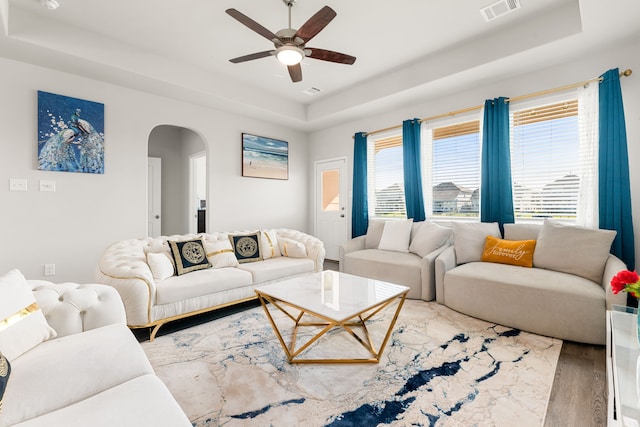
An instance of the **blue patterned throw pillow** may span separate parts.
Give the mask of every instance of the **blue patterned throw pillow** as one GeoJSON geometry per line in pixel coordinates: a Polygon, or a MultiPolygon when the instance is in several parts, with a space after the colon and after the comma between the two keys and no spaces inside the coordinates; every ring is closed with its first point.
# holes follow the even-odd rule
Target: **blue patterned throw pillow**
{"type": "Polygon", "coordinates": [[[185,274],[193,271],[210,268],[211,266],[206,255],[203,243],[201,239],[193,239],[195,240],[183,241],[168,241],[175,264],[177,275],[185,274]]]}
{"type": "Polygon", "coordinates": [[[11,366],[8,360],[0,352],[0,414],[2,411],[2,404],[4,395],[11,372],[11,366]]]}
{"type": "Polygon", "coordinates": [[[229,237],[237,259],[239,263],[243,263],[259,261],[263,260],[260,249],[260,232],[242,235],[229,235],[229,237]]]}

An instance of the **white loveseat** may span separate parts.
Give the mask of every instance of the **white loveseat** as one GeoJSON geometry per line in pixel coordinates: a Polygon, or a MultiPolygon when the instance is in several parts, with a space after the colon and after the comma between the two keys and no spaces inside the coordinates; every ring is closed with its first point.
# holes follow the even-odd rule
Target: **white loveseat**
{"type": "Polygon", "coordinates": [[[477,318],[526,331],[567,340],[600,345],[606,343],[606,311],[613,304],[626,305],[626,294],[613,295],[609,284],[613,276],[627,267],[622,261],[609,253],[615,232],[564,226],[548,219],[544,224],[505,224],[504,239],[511,241],[536,240],[532,268],[492,262],[480,261],[487,235],[501,237],[497,223],[454,224],[454,244],[441,253],[436,261],[436,301],[457,311],[477,318]]]}
{"type": "Polygon", "coordinates": [[[429,221],[415,222],[407,219],[408,227],[398,220],[381,221],[373,220],[369,225],[366,235],[360,236],[348,241],[340,247],[339,260],[339,268],[342,272],[403,285],[410,288],[407,298],[431,301],[436,298],[435,275],[435,259],[450,244],[451,229],[443,227],[429,221]],[[383,238],[390,234],[394,237],[391,242],[383,238]],[[396,241],[400,236],[402,241],[396,241]]]}
{"type": "Polygon", "coordinates": [[[114,287],[121,296],[125,306],[127,323],[130,328],[154,327],[149,338],[153,340],[159,328],[166,322],[198,314],[257,298],[254,289],[259,285],[289,277],[322,271],[325,255],[325,250],[322,241],[306,233],[289,229],[254,230],[231,232],[218,232],[195,235],[180,235],[124,240],[110,245],[102,254],[96,272],[96,281],[114,287]],[[229,235],[243,235],[263,232],[262,244],[260,248],[263,260],[219,268],[209,268],[164,278],[155,277],[148,261],[150,254],[170,254],[168,241],[185,241],[200,237],[206,246],[223,244],[229,241],[229,235]],[[284,244],[298,244],[299,252],[288,251],[284,244]]]}
{"type": "MultiPolygon", "coordinates": [[[[25,280],[25,287],[30,287],[38,307],[57,336],[40,343],[11,361],[11,371],[3,401],[3,408],[0,414],[0,425],[22,427],[139,427],[143,426],[166,427],[192,426],[190,422],[165,385],[155,374],[144,352],[125,323],[124,309],[118,293],[108,286],[93,284],[82,285],[71,283],[56,284],[38,280],[25,280]]],[[[34,312],[11,327],[15,327],[38,313],[34,312]]]]}

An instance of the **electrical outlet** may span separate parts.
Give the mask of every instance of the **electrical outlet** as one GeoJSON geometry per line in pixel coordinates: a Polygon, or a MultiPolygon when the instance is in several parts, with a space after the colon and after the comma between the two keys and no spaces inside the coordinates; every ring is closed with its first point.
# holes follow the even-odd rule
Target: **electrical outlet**
{"type": "Polygon", "coordinates": [[[44,276],[51,276],[55,275],[55,264],[45,264],[44,267],[44,276]]]}

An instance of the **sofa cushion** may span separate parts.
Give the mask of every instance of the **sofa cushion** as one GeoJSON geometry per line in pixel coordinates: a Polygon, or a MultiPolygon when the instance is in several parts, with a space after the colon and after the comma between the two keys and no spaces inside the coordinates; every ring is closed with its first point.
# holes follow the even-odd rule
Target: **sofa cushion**
{"type": "Polygon", "coordinates": [[[208,269],[193,272],[185,276],[174,276],[162,281],[156,283],[156,304],[160,305],[167,304],[198,297],[209,294],[234,288],[246,286],[252,284],[252,277],[247,272],[237,268],[221,268],[217,269],[208,269]]]}
{"type": "Polygon", "coordinates": [[[402,220],[386,221],[384,225],[383,232],[377,249],[392,251],[405,252],[409,252],[409,248],[413,219],[408,219],[406,220],[402,220]]]}
{"type": "Polygon", "coordinates": [[[371,220],[368,225],[367,232],[365,238],[365,249],[377,249],[379,245],[381,237],[383,232],[385,221],[377,220],[371,220]]]}
{"type": "Polygon", "coordinates": [[[542,224],[532,223],[509,223],[504,225],[504,239],[509,240],[537,240],[540,231],[542,227],[542,224]]]}
{"type": "Polygon", "coordinates": [[[150,252],[146,254],[147,259],[147,263],[150,269],[155,280],[163,280],[174,275],[175,273],[175,267],[169,255],[164,252],[150,252]]]}
{"type": "Polygon", "coordinates": [[[422,298],[421,257],[412,253],[405,253],[375,249],[365,249],[346,254],[343,260],[343,272],[350,274],[385,281],[411,287],[407,298],[418,299],[422,298]]]}
{"type": "Polygon", "coordinates": [[[448,307],[471,316],[535,333],[574,341],[604,345],[606,332],[605,321],[605,291],[601,286],[582,277],[560,272],[536,268],[529,268],[493,263],[476,262],[461,265],[447,272],[444,278],[444,301],[448,307]]]}
{"type": "MultiPolygon", "coordinates": [[[[152,367],[134,336],[128,328],[120,323],[47,341],[18,357],[12,364],[13,371],[10,386],[5,394],[3,420],[9,425],[69,406],[138,376],[153,373],[152,367]]],[[[50,425],[70,425],[66,423],[50,425]]]]}
{"type": "Polygon", "coordinates": [[[192,239],[194,240],[180,241],[168,241],[176,268],[176,274],[181,275],[195,271],[205,269],[211,267],[207,258],[202,239],[192,239]]]}
{"type": "Polygon", "coordinates": [[[306,248],[303,243],[287,238],[282,237],[278,240],[280,247],[280,249],[282,256],[294,258],[303,258],[307,257],[307,253],[306,248]]]}
{"type": "Polygon", "coordinates": [[[261,250],[263,259],[267,259],[281,256],[277,234],[275,230],[261,230],[261,250]]]}
{"type": "Polygon", "coordinates": [[[56,332],[49,326],[35,299],[30,286],[20,271],[14,269],[0,277],[0,349],[6,358],[12,361],[25,352],[45,341],[56,336],[56,332]]]}
{"type": "Polygon", "coordinates": [[[465,222],[453,222],[454,246],[457,264],[463,264],[469,262],[475,262],[480,261],[483,251],[485,245],[486,237],[489,236],[500,238],[501,236],[500,230],[497,222],[490,223],[474,222],[467,223],[465,222]]]}
{"type": "Polygon", "coordinates": [[[239,264],[231,244],[228,240],[220,240],[212,242],[206,242],[204,244],[208,260],[212,267],[213,268],[235,267],[239,264]]]}
{"type": "Polygon", "coordinates": [[[597,283],[602,281],[604,269],[616,231],[593,229],[575,226],[567,226],[551,220],[545,220],[539,235],[534,255],[533,263],[535,267],[558,271],[577,275],[597,283]]]}
{"type": "Polygon", "coordinates": [[[156,426],[187,427],[192,425],[185,414],[162,381],[155,375],[147,374],[122,383],[70,406],[65,407],[19,424],[15,427],[50,427],[54,426],[77,427],[111,427],[115,426],[122,427],[156,426]]]}
{"type": "Polygon", "coordinates": [[[409,251],[421,257],[424,257],[435,250],[441,247],[450,237],[452,232],[451,228],[441,226],[430,221],[423,221],[416,233],[412,238],[409,248],[409,251]]]}
{"type": "Polygon", "coordinates": [[[527,267],[532,267],[534,250],[536,245],[536,240],[523,240],[519,241],[498,239],[492,236],[487,236],[485,246],[481,260],[485,262],[492,262],[527,267]]]}
{"type": "Polygon", "coordinates": [[[272,258],[259,263],[242,264],[239,268],[251,274],[253,278],[253,283],[257,285],[269,281],[296,275],[314,272],[315,266],[314,261],[308,258],[292,258],[286,257],[272,258]]]}
{"type": "Polygon", "coordinates": [[[230,234],[229,239],[234,250],[236,258],[240,264],[251,262],[261,261],[262,259],[260,244],[260,232],[254,232],[256,233],[244,234],[230,234]]]}

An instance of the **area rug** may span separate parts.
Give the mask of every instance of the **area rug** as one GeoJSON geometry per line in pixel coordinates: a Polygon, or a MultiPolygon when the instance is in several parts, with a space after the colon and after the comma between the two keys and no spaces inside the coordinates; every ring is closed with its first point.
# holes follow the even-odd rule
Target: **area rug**
{"type": "MultiPolygon", "coordinates": [[[[514,426],[539,426],[543,424],[562,341],[492,324],[460,314],[434,302],[407,300],[399,316],[392,335],[379,364],[289,364],[262,308],[256,307],[206,323],[162,336],[142,345],[159,377],[163,380],[195,426],[514,426]]],[[[363,357],[358,352],[366,350],[353,338],[341,330],[327,335],[308,350],[310,356],[326,356],[332,353],[341,356],[363,357]]],[[[394,310],[386,310],[369,328],[375,343],[383,337],[394,310]]],[[[278,325],[289,320],[274,310],[278,325]]]]}

